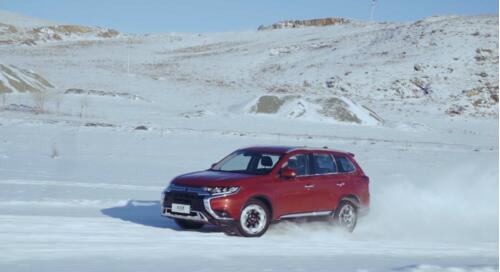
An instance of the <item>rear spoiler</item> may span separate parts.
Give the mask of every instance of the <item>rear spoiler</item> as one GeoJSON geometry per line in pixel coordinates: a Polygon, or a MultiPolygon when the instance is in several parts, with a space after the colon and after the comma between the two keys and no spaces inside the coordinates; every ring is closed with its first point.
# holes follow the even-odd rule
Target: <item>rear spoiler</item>
{"type": "Polygon", "coordinates": [[[353,153],[347,152],[348,155],[352,157],[355,157],[355,154],[353,153]]]}

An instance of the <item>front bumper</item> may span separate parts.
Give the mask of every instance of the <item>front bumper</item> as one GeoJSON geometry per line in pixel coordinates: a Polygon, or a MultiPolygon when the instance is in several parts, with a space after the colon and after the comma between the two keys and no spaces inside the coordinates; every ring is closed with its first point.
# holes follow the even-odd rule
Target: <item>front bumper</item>
{"type": "Polygon", "coordinates": [[[212,196],[200,188],[180,186],[171,186],[171,190],[163,192],[161,202],[161,215],[170,218],[187,220],[199,222],[210,223],[216,225],[232,225],[235,220],[228,211],[229,205],[232,202],[228,195],[212,196]],[[171,210],[172,203],[190,205],[191,209],[189,214],[176,213],[171,210]]]}
{"type": "Polygon", "coordinates": [[[201,212],[197,211],[193,211],[192,210],[190,214],[181,214],[172,212],[170,208],[162,208],[162,214],[163,216],[175,219],[181,219],[193,221],[202,222],[209,222],[209,219],[201,212]]]}

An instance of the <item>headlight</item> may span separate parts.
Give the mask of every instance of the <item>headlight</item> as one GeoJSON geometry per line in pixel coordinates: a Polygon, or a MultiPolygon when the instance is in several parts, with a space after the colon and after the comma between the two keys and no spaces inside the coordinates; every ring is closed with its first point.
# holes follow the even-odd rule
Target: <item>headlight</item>
{"type": "Polygon", "coordinates": [[[203,189],[212,195],[220,195],[229,194],[233,194],[239,191],[239,187],[235,186],[230,186],[232,187],[206,187],[203,189]]]}
{"type": "Polygon", "coordinates": [[[166,193],[170,192],[170,189],[171,185],[168,186],[162,191],[161,196],[161,201],[163,202],[165,198],[166,194],[166,193]]]}

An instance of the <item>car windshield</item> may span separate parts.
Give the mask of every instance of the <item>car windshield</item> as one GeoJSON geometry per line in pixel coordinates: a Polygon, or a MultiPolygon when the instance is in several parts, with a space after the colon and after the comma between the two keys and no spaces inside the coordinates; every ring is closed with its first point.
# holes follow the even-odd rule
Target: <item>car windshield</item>
{"type": "Polygon", "coordinates": [[[211,170],[216,171],[231,172],[247,174],[258,175],[264,175],[270,173],[276,164],[279,160],[281,156],[280,154],[275,154],[262,152],[244,151],[237,151],[228,156],[218,163],[211,168],[211,170]]]}

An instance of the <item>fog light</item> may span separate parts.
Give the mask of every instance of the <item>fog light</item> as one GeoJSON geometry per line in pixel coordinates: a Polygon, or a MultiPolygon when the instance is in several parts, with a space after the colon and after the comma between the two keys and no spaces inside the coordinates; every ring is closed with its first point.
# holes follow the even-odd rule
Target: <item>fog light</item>
{"type": "Polygon", "coordinates": [[[224,218],[231,218],[230,214],[228,212],[224,211],[216,211],[218,210],[214,211],[219,217],[224,218]]]}

